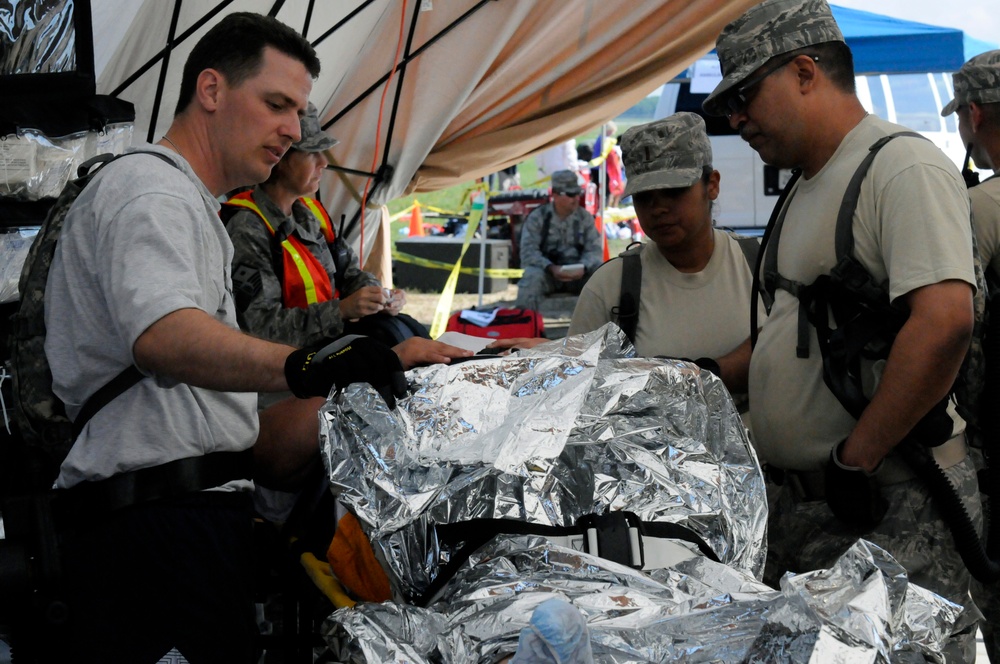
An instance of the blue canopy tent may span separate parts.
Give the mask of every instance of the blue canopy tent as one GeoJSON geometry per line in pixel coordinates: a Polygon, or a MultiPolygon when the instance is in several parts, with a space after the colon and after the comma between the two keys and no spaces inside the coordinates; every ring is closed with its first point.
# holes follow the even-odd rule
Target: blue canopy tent
{"type": "MultiPolygon", "coordinates": [[[[831,5],[833,13],[853,53],[856,74],[894,74],[957,71],[966,60],[978,54],[998,47],[996,45],[970,37],[960,29],[943,27],[895,18],[871,12],[831,5]]],[[[692,73],[690,68],[678,76],[675,81],[688,80],[692,73]]]]}

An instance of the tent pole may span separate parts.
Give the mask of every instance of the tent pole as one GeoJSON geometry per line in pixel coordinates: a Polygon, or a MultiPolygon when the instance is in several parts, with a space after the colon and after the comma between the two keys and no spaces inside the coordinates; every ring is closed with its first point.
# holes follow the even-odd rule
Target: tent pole
{"type": "Polygon", "coordinates": [[[338,30],[355,16],[374,2],[374,0],[366,0],[365,2],[353,10],[346,16],[312,42],[312,46],[315,47],[338,30]]]}
{"type": "MultiPolygon", "coordinates": [[[[170,57],[169,49],[165,54],[161,63],[161,67],[157,83],[147,136],[147,142],[152,144],[155,131],[160,108],[167,71],[169,67],[170,57]]],[[[168,42],[172,42],[175,36],[182,0],[175,0],[171,21],[168,32],[168,42]]]]}
{"type": "MultiPolygon", "coordinates": [[[[424,51],[487,4],[497,0],[481,0],[478,4],[467,11],[404,59],[399,65],[403,66],[411,60],[416,58],[424,51]]],[[[388,78],[391,73],[387,72],[327,122],[323,126],[323,130],[327,129],[356,106],[364,99],[382,85],[388,78]]]]}
{"type": "Polygon", "coordinates": [[[169,40],[166,46],[109,93],[110,96],[117,97],[133,83],[180,44],[188,38],[235,0],[223,0],[218,5],[204,15],[189,28],[174,40],[169,40]]]}
{"type": "Polygon", "coordinates": [[[308,31],[311,21],[312,15],[314,10],[315,0],[310,0],[307,7],[306,14],[302,30],[302,35],[305,39],[307,37],[308,31]]]}
{"type": "Polygon", "coordinates": [[[406,43],[404,49],[402,62],[397,69],[397,83],[392,107],[386,133],[386,137],[382,160],[383,164],[387,163],[399,106],[407,64],[409,58],[417,22],[421,9],[421,4],[420,0],[414,2],[413,14],[406,43]]]}

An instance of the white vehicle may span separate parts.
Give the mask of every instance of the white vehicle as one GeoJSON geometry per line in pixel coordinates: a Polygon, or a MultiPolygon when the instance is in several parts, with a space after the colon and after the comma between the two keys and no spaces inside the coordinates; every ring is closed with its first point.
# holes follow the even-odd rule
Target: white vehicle
{"type": "MultiPolygon", "coordinates": [[[[737,229],[761,229],[765,227],[781,189],[790,177],[790,171],[777,169],[763,163],[758,154],[733,131],[725,118],[705,116],[700,107],[708,93],[692,93],[690,82],[671,82],[664,86],[655,114],[657,120],[678,111],[695,112],[705,118],[712,145],[714,166],[721,174],[721,190],[715,214],[719,226],[737,229]]],[[[966,151],[958,132],[956,116],[941,117],[940,111],[953,97],[951,75],[947,73],[919,73],[915,74],[870,75],[856,77],[858,97],[867,111],[920,133],[938,145],[961,170],[966,151]]]]}

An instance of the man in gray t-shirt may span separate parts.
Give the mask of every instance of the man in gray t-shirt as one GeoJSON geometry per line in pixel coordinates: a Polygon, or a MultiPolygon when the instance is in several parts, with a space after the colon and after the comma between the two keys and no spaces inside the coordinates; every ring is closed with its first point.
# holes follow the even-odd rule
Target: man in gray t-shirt
{"type": "Polygon", "coordinates": [[[256,393],[290,390],[299,397],[326,397],[333,386],[360,380],[386,385],[402,366],[393,351],[362,337],[337,348],[296,349],[243,335],[236,326],[230,269],[233,248],[218,216],[218,196],[237,187],[262,181],[300,133],[299,119],[320,66],[312,47],[299,35],[273,18],[247,13],[228,14],[199,40],[187,60],[175,119],[160,144],[143,148],[161,155],[126,155],[100,172],[70,208],[49,276],[46,294],[46,354],[52,369],[54,389],[73,418],[96,390],[131,364],[145,377],[99,411],[83,428],[60,470],[58,500],[77,516],[62,522],[63,592],[71,614],[67,636],[51,640],[48,661],[100,662],[155,661],[175,647],[191,662],[256,662],[256,628],[251,591],[251,528],[248,475],[236,459],[252,447],[258,480],[277,481],[298,471],[317,451],[289,445],[288,432],[315,436],[315,400],[289,399],[257,417],[256,393]]]}

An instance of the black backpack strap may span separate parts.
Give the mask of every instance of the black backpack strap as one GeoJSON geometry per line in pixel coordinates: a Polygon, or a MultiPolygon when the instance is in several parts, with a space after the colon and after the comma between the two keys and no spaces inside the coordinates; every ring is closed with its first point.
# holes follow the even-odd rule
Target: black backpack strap
{"type": "Polygon", "coordinates": [[[752,290],[750,318],[751,324],[750,334],[751,348],[756,344],[758,333],[758,299],[767,294],[764,300],[766,306],[769,301],[773,303],[774,292],[775,288],[765,281],[762,285],[761,276],[771,266],[776,274],[778,242],[776,238],[772,252],[766,251],[772,234],[778,226],[778,237],[780,237],[780,225],[783,223],[786,203],[791,191],[801,175],[801,169],[795,168],[792,172],[791,176],[775,204],[761,240],[756,261],[753,270],[752,290]],[[773,260],[768,256],[773,253],[773,260]]]}
{"type": "Polygon", "coordinates": [[[836,255],[838,263],[845,257],[853,255],[854,244],[853,227],[853,217],[860,195],[861,185],[867,174],[877,154],[888,142],[897,137],[908,136],[919,138],[925,138],[916,132],[905,131],[896,133],[883,137],[871,145],[868,153],[855,172],[848,185],[841,203],[838,214],[835,239],[836,255]]]}
{"type": "Polygon", "coordinates": [[[628,252],[621,254],[622,270],[619,303],[617,307],[612,308],[611,314],[616,316],[616,322],[634,345],[639,315],[639,308],[642,274],[641,255],[641,251],[628,252]]]}
{"type": "MultiPolygon", "coordinates": [[[[100,388],[87,399],[76,418],[72,424],[72,436],[74,440],[78,438],[83,428],[92,417],[112,401],[138,382],[144,377],[134,364],[125,369],[100,388]]],[[[167,156],[154,151],[141,150],[115,155],[108,153],[98,155],[82,163],[78,168],[78,176],[89,182],[102,169],[112,162],[124,157],[136,154],[146,154],[154,156],[174,167],[178,168],[177,164],[167,156]]]]}
{"type": "Polygon", "coordinates": [[[98,412],[116,398],[138,382],[144,377],[135,365],[131,365],[105,384],[87,399],[73,423],[72,432],[74,440],[78,437],[86,423],[98,412]]]}

